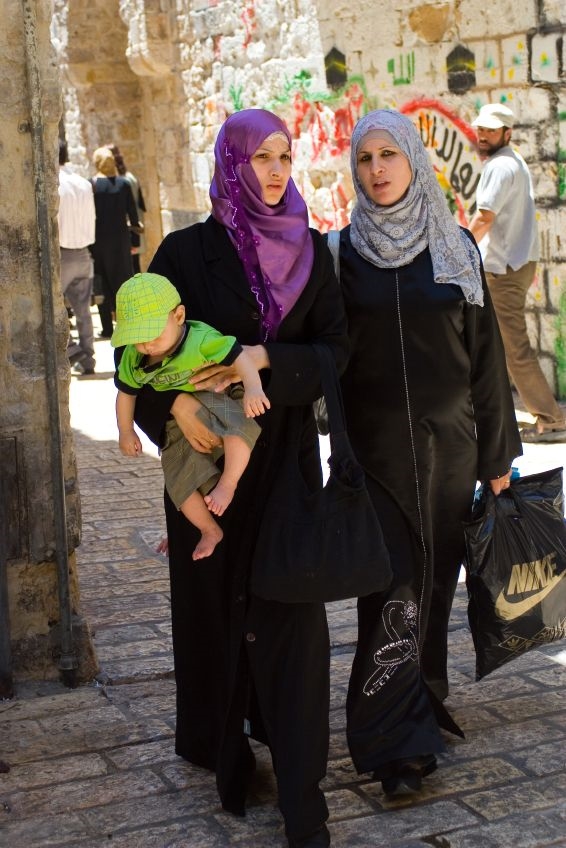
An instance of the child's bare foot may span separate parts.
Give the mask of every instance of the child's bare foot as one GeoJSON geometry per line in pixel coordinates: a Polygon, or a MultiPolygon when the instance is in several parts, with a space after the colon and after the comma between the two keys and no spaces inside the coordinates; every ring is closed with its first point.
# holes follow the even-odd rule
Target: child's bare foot
{"type": "Polygon", "coordinates": [[[192,560],[199,560],[210,556],[213,552],[216,546],[222,539],[224,534],[220,527],[214,521],[214,526],[202,532],[201,538],[194,550],[192,556],[192,560]]]}
{"type": "Polygon", "coordinates": [[[213,490],[209,494],[204,497],[205,503],[211,513],[219,516],[223,514],[233,499],[236,487],[224,482],[221,478],[213,490]]]}

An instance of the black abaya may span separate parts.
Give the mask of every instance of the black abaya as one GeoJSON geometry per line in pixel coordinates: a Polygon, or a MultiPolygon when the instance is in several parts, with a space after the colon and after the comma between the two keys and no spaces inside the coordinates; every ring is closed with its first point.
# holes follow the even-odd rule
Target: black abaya
{"type": "MultiPolygon", "coordinates": [[[[279,328],[276,342],[266,343],[271,368],[261,374],[272,408],[257,420],[263,428],[229,509],[219,519],[225,535],[211,556],[196,564],[190,557],[200,534],[165,497],[169,550],[174,659],[177,688],[176,752],[193,763],[214,770],[224,808],[243,815],[248,775],[253,763],[246,733],[269,744],[276,769],[280,804],[288,834],[298,838],[319,829],[329,814],[319,783],[325,775],[329,732],[329,640],[324,604],[280,604],[251,596],[247,590],[254,545],[271,482],[281,472],[281,446],[288,433],[296,433],[296,448],[304,478],[313,487],[321,482],[321,467],[312,403],[320,394],[320,374],[313,341],[328,343],[341,370],[345,364],[347,344],[343,304],[329,254],[319,234],[313,231],[314,263],[307,285],[279,328]]],[[[212,219],[167,236],[148,269],[167,276],[179,290],[189,318],[207,322],[224,334],[234,334],[242,344],[259,344],[259,309],[236,252],[223,226],[212,219]]],[[[136,421],[155,442],[159,440],[174,394],[143,389],[136,403],[136,421]]]]}
{"type": "Polygon", "coordinates": [[[359,601],[359,638],[348,695],[348,740],[357,771],[374,771],[387,777],[389,761],[443,750],[438,723],[457,731],[441,703],[448,691],[446,661],[448,619],[464,551],[462,522],[469,518],[476,481],[493,479],[506,473],[521,448],[499,332],[487,290],[483,307],[469,305],[458,286],[435,283],[428,249],[399,269],[380,269],[363,259],[351,246],[347,227],[340,238],[340,277],[348,319],[352,355],[342,383],[348,429],[355,452],[365,470],[390,553],[394,577],[389,591],[359,601]]]}

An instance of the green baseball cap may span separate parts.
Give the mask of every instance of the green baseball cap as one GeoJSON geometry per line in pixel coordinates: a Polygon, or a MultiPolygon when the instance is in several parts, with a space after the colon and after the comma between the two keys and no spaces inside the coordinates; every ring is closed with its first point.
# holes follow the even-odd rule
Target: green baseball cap
{"type": "Polygon", "coordinates": [[[116,295],[116,325],[111,340],[111,346],[116,347],[147,342],[159,337],[165,328],[169,313],[182,302],[177,290],[167,278],[153,273],[143,272],[136,274],[121,285],[116,295]]]}

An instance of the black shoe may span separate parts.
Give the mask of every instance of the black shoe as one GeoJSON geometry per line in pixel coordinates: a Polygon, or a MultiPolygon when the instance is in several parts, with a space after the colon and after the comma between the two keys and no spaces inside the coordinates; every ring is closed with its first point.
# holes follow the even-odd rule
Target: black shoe
{"type": "Polygon", "coordinates": [[[326,848],[331,845],[330,834],[325,824],[323,826],[308,836],[299,838],[294,838],[288,837],[288,844],[289,848],[326,848]]]}
{"type": "Polygon", "coordinates": [[[424,755],[397,761],[391,764],[391,774],[385,778],[378,772],[374,772],[373,778],[381,781],[383,792],[389,796],[411,794],[422,790],[422,779],[437,770],[437,763],[435,755],[424,755]]]}
{"type": "Polygon", "coordinates": [[[81,362],[77,362],[71,366],[71,374],[77,377],[90,376],[94,375],[95,371],[94,367],[88,368],[84,367],[81,362]]]}
{"type": "Polygon", "coordinates": [[[84,351],[78,351],[78,352],[71,354],[68,358],[71,366],[76,364],[86,359],[87,355],[84,351]]]}
{"type": "Polygon", "coordinates": [[[97,334],[96,338],[100,340],[107,340],[111,339],[111,334],[109,335],[103,332],[101,332],[97,334]]]}

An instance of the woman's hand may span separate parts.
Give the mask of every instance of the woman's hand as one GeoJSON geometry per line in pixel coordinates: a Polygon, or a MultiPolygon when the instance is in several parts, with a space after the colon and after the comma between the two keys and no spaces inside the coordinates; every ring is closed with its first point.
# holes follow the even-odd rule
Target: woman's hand
{"type": "Polygon", "coordinates": [[[221,440],[197,417],[197,413],[201,407],[199,401],[188,393],[182,391],[175,399],[171,407],[171,413],[184,436],[192,447],[196,450],[203,453],[210,453],[213,448],[221,445],[221,440]]]}
{"type": "Polygon", "coordinates": [[[236,369],[235,365],[225,366],[218,364],[212,364],[204,367],[193,373],[191,377],[191,382],[197,390],[210,390],[216,392],[221,392],[233,383],[238,383],[241,379],[236,369]]]}
{"type": "MultiPolygon", "coordinates": [[[[244,376],[238,371],[237,360],[231,366],[212,364],[198,370],[191,376],[191,382],[197,390],[205,389],[217,392],[223,391],[232,384],[241,382],[244,376]]],[[[255,345],[251,346],[243,345],[243,349],[257,370],[269,368],[270,364],[266,348],[262,345],[255,345]]]]}
{"type": "Polygon", "coordinates": [[[504,490],[509,488],[512,471],[510,468],[506,475],[504,475],[498,478],[489,481],[493,494],[497,496],[504,490]]]}

